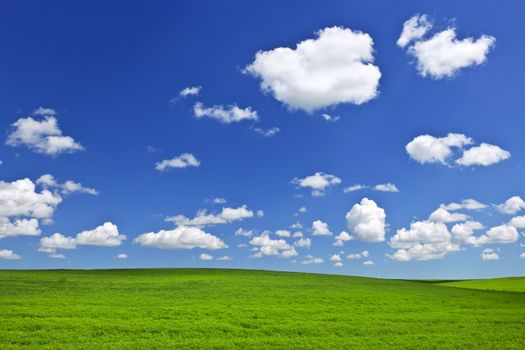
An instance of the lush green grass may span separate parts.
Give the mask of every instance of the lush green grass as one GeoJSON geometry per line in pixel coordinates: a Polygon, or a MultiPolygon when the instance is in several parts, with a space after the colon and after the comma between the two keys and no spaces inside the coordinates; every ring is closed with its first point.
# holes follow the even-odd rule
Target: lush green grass
{"type": "Polygon", "coordinates": [[[525,294],[451,288],[429,283],[324,275],[241,270],[175,269],[150,270],[54,271],[0,271],[0,349],[36,348],[41,349],[216,349],[231,348],[250,349],[281,348],[302,349],[398,348],[419,349],[522,349],[525,342],[525,294]]]}
{"type": "Polygon", "coordinates": [[[444,286],[464,288],[487,290],[500,291],[525,292],[525,277],[514,277],[512,278],[497,278],[493,279],[471,280],[466,280],[449,282],[439,283],[439,284],[444,286]]]}

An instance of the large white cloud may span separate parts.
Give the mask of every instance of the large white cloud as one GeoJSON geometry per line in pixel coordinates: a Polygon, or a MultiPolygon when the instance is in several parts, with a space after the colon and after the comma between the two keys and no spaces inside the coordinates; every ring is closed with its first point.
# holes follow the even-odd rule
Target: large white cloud
{"type": "Polygon", "coordinates": [[[179,215],[167,217],[165,221],[172,222],[178,225],[185,226],[195,226],[202,227],[212,225],[226,224],[254,217],[253,211],[249,210],[246,205],[242,205],[242,206],[235,208],[224,207],[220,213],[216,214],[208,214],[206,210],[200,210],[194,218],[188,218],[183,215],[179,215]]]}
{"type": "Polygon", "coordinates": [[[525,208],[525,201],[519,196],[513,196],[504,202],[503,204],[497,205],[497,209],[502,213],[507,214],[514,214],[520,211],[525,208]]]}
{"type": "Polygon", "coordinates": [[[308,112],[318,109],[343,103],[362,104],[377,96],[381,73],[378,67],[373,64],[374,59],[373,40],[368,34],[341,27],[333,27],[320,30],[315,39],[308,39],[298,43],[295,49],[284,47],[280,47],[267,51],[259,51],[250,65],[244,71],[261,79],[261,89],[272,94],[275,98],[285,104],[292,109],[302,109],[308,112]]]}
{"type": "Polygon", "coordinates": [[[386,215],[384,209],[378,206],[376,202],[367,198],[363,198],[360,203],[354,205],[350,211],[346,215],[346,219],[349,230],[356,239],[367,242],[380,242],[385,240],[385,223],[386,215]]]}
{"type": "Polygon", "coordinates": [[[24,235],[33,236],[40,235],[41,231],[39,227],[38,219],[18,219],[11,221],[6,217],[0,217],[0,239],[7,236],[17,236],[24,235]]]}
{"type": "Polygon", "coordinates": [[[317,236],[327,236],[332,235],[327,223],[320,220],[315,220],[312,224],[312,235],[317,236]]]}
{"type": "Polygon", "coordinates": [[[487,244],[504,244],[513,243],[517,241],[519,237],[519,234],[517,230],[514,226],[507,224],[491,227],[486,233],[478,237],[473,237],[467,242],[476,246],[487,244]]]}
{"type": "Polygon", "coordinates": [[[460,245],[452,241],[452,236],[445,224],[431,221],[420,221],[411,223],[410,229],[403,228],[397,231],[395,235],[391,238],[389,243],[391,247],[397,249],[395,253],[391,255],[391,259],[400,261],[419,260],[425,260],[440,259],[450,252],[460,250],[460,245]]]}
{"type": "Polygon", "coordinates": [[[462,147],[473,143],[472,139],[462,134],[450,133],[445,137],[438,138],[427,134],[418,136],[406,145],[406,150],[411,158],[422,164],[427,163],[446,163],[447,158],[452,154],[452,147],[462,147]]]}
{"type": "Polygon", "coordinates": [[[21,118],[12,124],[13,129],[6,140],[6,144],[13,147],[20,146],[25,146],[39,153],[51,156],[55,156],[61,153],[72,153],[83,149],[82,145],[69,136],[63,136],[58,124],[57,120],[54,116],[48,115],[41,120],[30,117],[21,118]]]}
{"type": "Polygon", "coordinates": [[[508,223],[511,225],[517,228],[522,229],[520,228],[525,228],[525,215],[521,216],[517,216],[511,219],[512,220],[508,223]]]}
{"type": "Polygon", "coordinates": [[[280,255],[283,257],[289,257],[297,255],[295,249],[283,239],[271,239],[269,232],[264,232],[259,236],[253,237],[250,242],[251,245],[255,246],[256,250],[254,250],[255,254],[254,253],[253,257],[269,256],[275,256],[280,255]]]}
{"type": "Polygon", "coordinates": [[[61,203],[62,199],[59,195],[47,190],[37,191],[34,183],[30,179],[26,178],[10,182],[0,181],[0,217],[21,216],[27,216],[39,219],[51,217],[57,205],[61,203]]]}
{"type": "Polygon", "coordinates": [[[488,54],[495,44],[495,38],[487,35],[482,35],[477,39],[471,38],[457,39],[456,28],[450,27],[440,32],[435,33],[431,38],[424,38],[432,26],[427,17],[416,15],[404,23],[404,27],[397,44],[402,47],[406,47],[409,43],[413,42],[408,48],[408,53],[416,59],[418,72],[424,77],[429,76],[435,79],[439,79],[455,76],[457,72],[463,68],[479,65],[485,62],[488,54]]]}
{"type": "Polygon", "coordinates": [[[498,146],[485,143],[480,144],[482,145],[470,148],[463,153],[462,157],[456,160],[456,163],[465,166],[479,165],[484,166],[488,166],[510,158],[510,152],[504,150],[498,146]]]}
{"type": "Polygon", "coordinates": [[[457,165],[464,166],[488,166],[510,158],[510,152],[502,149],[498,146],[492,145],[485,143],[464,150],[463,147],[474,143],[473,139],[463,134],[458,134],[450,133],[445,137],[435,137],[427,134],[418,136],[408,143],[405,148],[409,156],[416,161],[422,164],[429,163],[440,163],[446,165],[450,165],[449,160],[454,154],[454,150],[458,148],[463,154],[453,162],[457,165]]]}
{"type": "Polygon", "coordinates": [[[159,171],[163,171],[170,168],[179,168],[196,167],[200,166],[200,162],[193,154],[189,153],[184,153],[180,155],[170,159],[166,159],[156,163],[154,168],[159,171]]]}
{"type": "Polygon", "coordinates": [[[205,107],[201,102],[197,102],[194,106],[193,110],[194,112],[194,116],[198,119],[207,117],[218,120],[222,123],[228,124],[240,122],[246,120],[259,120],[257,112],[250,107],[245,108],[241,108],[236,105],[227,106],[217,105],[210,107],[205,107]]]}
{"type": "Polygon", "coordinates": [[[0,250],[0,259],[13,260],[18,260],[22,258],[17,254],[12,251],[12,250],[11,250],[4,249],[0,250]]]}
{"type": "Polygon", "coordinates": [[[179,226],[171,230],[162,230],[158,232],[151,232],[142,234],[133,241],[145,247],[168,249],[190,249],[197,248],[215,250],[229,247],[219,238],[211,234],[204,231],[200,228],[196,227],[179,226]]]}
{"type": "Polygon", "coordinates": [[[461,213],[451,212],[450,212],[445,209],[441,207],[436,210],[430,215],[429,220],[430,221],[441,223],[447,223],[465,221],[469,218],[467,215],[461,213]]]}
{"type": "Polygon", "coordinates": [[[324,195],[326,189],[332,186],[337,185],[341,183],[341,179],[334,175],[327,174],[322,172],[316,172],[315,174],[308,176],[304,178],[294,178],[291,183],[301,187],[312,188],[312,196],[320,196],[324,195]]]}

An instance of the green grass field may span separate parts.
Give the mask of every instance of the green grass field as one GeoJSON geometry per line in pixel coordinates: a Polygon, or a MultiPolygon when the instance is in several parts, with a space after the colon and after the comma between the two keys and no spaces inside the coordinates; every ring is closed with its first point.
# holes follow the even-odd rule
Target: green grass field
{"type": "Polygon", "coordinates": [[[454,287],[485,290],[502,291],[525,292],[525,278],[497,278],[493,279],[471,280],[456,281],[450,282],[440,283],[440,285],[454,287]]]}
{"type": "MultiPolygon", "coordinates": [[[[525,342],[525,293],[492,291],[448,287],[435,283],[295,273],[239,270],[185,269],[50,271],[0,271],[0,349],[226,349],[230,348],[251,349],[343,349],[360,348],[379,349],[396,348],[421,349],[523,349],[525,342]]],[[[513,279],[512,289],[522,290],[525,279],[513,279]]],[[[505,280],[491,280],[494,286],[505,280]]]]}

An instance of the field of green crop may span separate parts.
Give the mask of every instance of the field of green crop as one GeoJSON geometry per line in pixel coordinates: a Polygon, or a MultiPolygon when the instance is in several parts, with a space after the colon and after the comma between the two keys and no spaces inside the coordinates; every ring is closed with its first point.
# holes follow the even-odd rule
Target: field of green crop
{"type": "Polygon", "coordinates": [[[525,292],[525,278],[519,277],[513,278],[497,278],[493,279],[471,280],[456,281],[450,282],[440,283],[440,285],[454,287],[485,290],[502,291],[525,292]]]}
{"type": "Polygon", "coordinates": [[[490,291],[447,287],[430,283],[325,275],[244,270],[180,269],[139,270],[57,271],[0,271],[0,349],[230,349],[284,349],[389,349],[393,348],[422,349],[522,349],[525,343],[525,293],[490,291]]]}

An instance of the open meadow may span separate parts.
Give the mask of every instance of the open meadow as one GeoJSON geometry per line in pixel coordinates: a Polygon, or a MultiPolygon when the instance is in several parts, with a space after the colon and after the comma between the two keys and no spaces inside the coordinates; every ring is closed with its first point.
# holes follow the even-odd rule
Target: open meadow
{"type": "MultiPolygon", "coordinates": [[[[297,273],[244,270],[184,269],[0,271],[0,349],[158,349],[162,348],[191,349],[217,349],[238,348],[249,349],[278,348],[305,349],[393,348],[424,349],[522,349],[525,342],[525,293],[454,288],[436,283],[297,273]]],[[[514,287],[525,284],[523,279],[514,279],[514,287]]]]}

